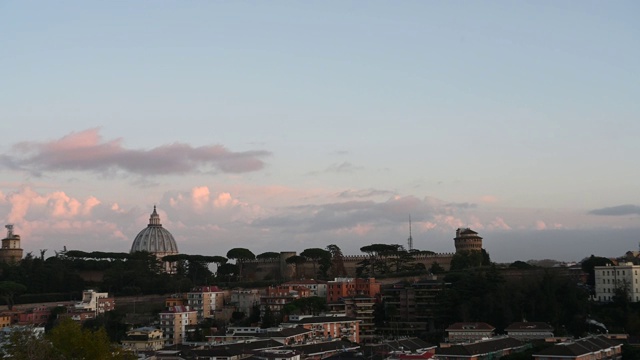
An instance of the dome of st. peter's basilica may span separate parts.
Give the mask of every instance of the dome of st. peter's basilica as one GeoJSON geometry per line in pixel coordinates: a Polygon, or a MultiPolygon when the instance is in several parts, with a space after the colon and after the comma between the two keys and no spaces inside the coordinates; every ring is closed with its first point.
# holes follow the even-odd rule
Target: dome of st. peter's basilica
{"type": "Polygon", "coordinates": [[[130,252],[145,251],[154,254],[159,258],[168,255],[178,254],[178,248],[175,240],[173,236],[169,231],[162,227],[159,216],[156,211],[156,207],[154,205],[154,209],[150,217],[148,226],[137,234],[133,242],[130,252]]]}

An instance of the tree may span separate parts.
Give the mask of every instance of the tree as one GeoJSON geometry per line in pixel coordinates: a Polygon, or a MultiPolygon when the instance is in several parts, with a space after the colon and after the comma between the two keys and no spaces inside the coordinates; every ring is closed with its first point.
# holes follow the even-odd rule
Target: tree
{"type": "Polygon", "coordinates": [[[239,271],[238,270],[238,265],[226,263],[221,265],[220,265],[217,270],[217,275],[219,278],[222,277],[226,277],[228,282],[233,276],[237,276],[239,271]]]}
{"type": "Polygon", "coordinates": [[[87,329],[82,329],[80,324],[77,323],[69,318],[64,318],[51,332],[48,337],[57,354],[64,359],[94,359],[98,360],[119,359],[135,359],[134,355],[110,343],[108,336],[104,328],[94,331],[87,329]]]}
{"type": "MultiPolygon", "coordinates": [[[[381,274],[387,273],[390,267],[387,261],[390,255],[398,252],[401,246],[397,244],[372,244],[360,248],[361,251],[369,255],[369,259],[368,263],[362,263],[370,267],[368,274],[375,277],[376,273],[381,274]]],[[[360,270],[363,273],[367,272],[366,269],[360,270]]]]}
{"type": "Polygon", "coordinates": [[[302,256],[298,255],[293,255],[295,256],[288,257],[285,261],[287,264],[296,266],[295,267],[295,276],[298,280],[300,278],[305,274],[300,274],[300,268],[303,266],[300,266],[306,262],[306,258],[302,256]]]}
{"type": "Polygon", "coordinates": [[[24,285],[11,281],[0,281],[0,295],[5,301],[7,305],[9,310],[12,310],[14,305],[15,297],[16,296],[26,291],[27,287],[24,285]]]}
{"type": "Polygon", "coordinates": [[[589,258],[585,259],[581,262],[581,266],[583,271],[588,274],[587,284],[593,288],[595,287],[595,277],[594,266],[602,266],[613,265],[613,263],[610,259],[603,257],[599,257],[592,255],[589,258]]]}
{"type": "Polygon", "coordinates": [[[483,249],[480,251],[461,251],[456,253],[452,258],[450,266],[450,270],[459,270],[478,267],[485,266],[489,266],[491,263],[488,253],[483,249]]]}
{"type": "Polygon", "coordinates": [[[20,360],[77,360],[84,359],[107,360],[132,360],[137,358],[134,354],[124,350],[120,347],[111,343],[104,328],[94,331],[87,329],[82,329],[81,325],[66,317],[45,337],[38,336],[29,330],[18,331],[11,335],[11,345],[4,349],[10,358],[20,360]]]}
{"type": "Polygon", "coordinates": [[[242,273],[243,267],[243,263],[247,261],[255,259],[255,255],[249,250],[245,248],[234,248],[229,250],[226,257],[230,259],[236,260],[238,267],[238,277],[241,279],[243,275],[242,273]]]}
{"type": "Polygon", "coordinates": [[[280,254],[276,252],[265,252],[256,256],[256,259],[261,260],[278,259],[280,256],[280,254]]]}
{"type": "Polygon", "coordinates": [[[332,262],[329,275],[332,277],[339,277],[347,275],[346,269],[344,265],[344,257],[340,248],[336,244],[328,245],[326,249],[330,252],[332,257],[331,262],[332,262]]]}
{"type": "Polygon", "coordinates": [[[434,261],[432,265],[429,270],[431,274],[435,275],[440,274],[445,272],[445,269],[436,262],[434,261]]]}
{"type": "Polygon", "coordinates": [[[301,256],[313,262],[313,276],[317,278],[318,277],[317,264],[321,263],[322,266],[323,264],[326,268],[326,270],[322,271],[326,273],[326,271],[330,265],[331,259],[331,254],[329,251],[319,248],[310,248],[303,251],[300,255],[301,256]]]}
{"type": "Polygon", "coordinates": [[[514,262],[509,265],[509,268],[516,269],[529,269],[533,268],[533,266],[525,262],[519,260],[514,262]]]}
{"type": "Polygon", "coordinates": [[[7,358],[18,360],[45,360],[50,359],[54,360],[61,359],[54,351],[53,345],[29,329],[25,328],[25,329],[13,331],[9,338],[9,342],[0,350],[0,354],[7,358]]]}

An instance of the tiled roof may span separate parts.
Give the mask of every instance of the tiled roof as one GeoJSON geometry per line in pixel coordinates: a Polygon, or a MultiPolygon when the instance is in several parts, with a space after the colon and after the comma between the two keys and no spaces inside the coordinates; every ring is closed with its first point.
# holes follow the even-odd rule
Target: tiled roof
{"type": "Polygon", "coordinates": [[[462,234],[478,234],[478,233],[474,231],[469,228],[466,229],[459,233],[462,234]]]}
{"type": "Polygon", "coordinates": [[[601,335],[599,336],[592,336],[565,343],[561,343],[545,349],[534,355],[535,356],[541,355],[548,356],[570,356],[575,357],[597,351],[603,350],[621,345],[621,342],[616,340],[611,340],[601,335]]]}
{"type": "Polygon", "coordinates": [[[365,360],[365,359],[369,360],[370,358],[364,356],[361,352],[357,351],[342,351],[328,357],[326,357],[322,360],[345,360],[349,359],[354,360],[365,360]]]}
{"type": "Polygon", "coordinates": [[[213,346],[206,349],[192,350],[193,354],[198,357],[230,357],[245,354],[250,354],[255,350],[270,349],[282,347],[282,344],[274,340],[269,339],[265,340],[251,341],[213,346]]]}
{"type": "Polygon", "coordinates": [[[445,331],[460,330],[466,330],[470,331],[477,330],[475,331],[490,330],[492,331],[496,328],[491,325],[483,322],[459,322],[450,325],[445,331]]]}
{"type": "Polygon", "coordinates": [[[328,342],[318,343],[314,344],[302,345],[291,347],[292,349],[300,351],[307,356],[324,353],[331,352],[338,350],[345,351],[358,349],[360,346],[357,344],[346,341],[332,341],[328,342]]]}
{"type": "Polygon", "coordinates": [[[298,324],[305,324],[324,323],[347,322],[356,321],[357,319],[352,317],[344,316],[316,316],[314,317],[303,318],[297,321],[291,321],[291,323],[298,324]]]}
{"type": "Polygon", "coordinates": [[[409,351],[414,352],[417,354],[421,353],[428,348],[429,353],[435,351],[436,346],[417,338],[408,338],[404,339],[387,341],[377,344],[367,344],[362,346],[361,350],[367,359],[377,360],[386,359],[390,353],[401,351],[409,351]]]}
{"type": "Polygon", "coordinates": [[[328,282],[324,281],[309,279],[303,279],[299,280],[296,280],[287,282],[282,285],[290,285],[309,284],[325,284],[328,282]]]}
{"type": "Polygon", "coordinates": [[[550,325],[543,322],[514,322],[507,327],[504,331],[509,331],[528,330],[526,331],[537,330],[552,331],[555,329],[550,325]]]}
{"type": "Polygon", "coordinates": [[[282,330],[256,334],[257,337],[269,337],[267,338],[276,337],[287,337],[304,334],[310,333],[313,331],[302,327],[293,327],[291,328],[283,328],[282,330]]]}
{"type": "Polygon", "coordinates": [[[508,337],[503,337],[501,338],[496,338],[477,342],[468,344],[453,345],[449,347],[445,347],[436,349],[436,354],[440,355],[459,356],[467,356],[492,353],[497,351],[524,346],[523,341],[508,337]]]}

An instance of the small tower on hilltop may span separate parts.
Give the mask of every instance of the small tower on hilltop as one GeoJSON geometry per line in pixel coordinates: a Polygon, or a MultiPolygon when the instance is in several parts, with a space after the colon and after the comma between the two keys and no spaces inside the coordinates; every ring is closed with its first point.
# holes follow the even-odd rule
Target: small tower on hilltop
{"type": "Polygon", "coordinates": [[[458,228],[456,231],[456,237],[454,238],[454,242],[456,250],[456,254],[462,251],[482,251],[482,237],[478,236],[478,233],[474,231],[469,228],[458,228]]]}
{"type": "Polygon", "coordinates": [[[23,254],[23,250],[20,246],[20,236],[13,233],[13,224],[9,224],[4,226],[7,230],[7,234],[6,238],[2,239],[1,243],[2,243],[0,251],[0,261],[7,263],[16,263],[21,261],[23,254]]]}

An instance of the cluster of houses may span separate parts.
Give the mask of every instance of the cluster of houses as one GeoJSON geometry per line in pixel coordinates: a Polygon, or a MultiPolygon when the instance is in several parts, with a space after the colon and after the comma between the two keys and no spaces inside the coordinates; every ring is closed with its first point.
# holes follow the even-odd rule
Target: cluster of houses
{"type": "MultiPolygon", "coordinates": [[[[461,360],[492,359],[531,348],[532,342],[553,342],[554,344],[532,356],[535,360],[586,359],[613,360],[621,358],[621,340],[612,335],[600,335],[576,340],[554,337],[554,329],[546,323],[534,322],[517,322],[507,327],[504,334],[497,335],[495,327],[483,322],[455,323],[447,327],[445,340],[437,345],[427,343],[407,331],[411,328],[429,329],[435,305],[434,296],[447,284],[431,279],[409,281],[383,286],[373,278],[337,278],[332,281],[302,280],[292,281],[262,289],[222,289],[215,286],[199,286],[186,293],[173,295],[165,299],[165,308],[151,325],[130,330],[122,343],[123,347],[136,353],[140,359],[152,360],[161,359],[257,360],[352,359],[407,360],[420,359],[461,360]],[[277,314],[282,322],[272,328],[261,328],[259,323],[242,326],[227,326],[195,341],[189,336],[206,318],[228,324],[233,315],[239,313],[249,314],[259,309],[262,318],[267,313],[277,314]],[[321,314],[299,314],[285,313],[286,306],[299,299],[313,296],[326,299],[327,310],[321,314]],[[374,326],[374,308],[382,299],[393,311],[385,327],[390,333],[380,337],[381,329],[374,326]]],[[[78,321],[85,321],[115,308],[115,300],[106,293],[86,290],[80,302],[58,304],[66,309],[57,316],[66,316],[78,321]]],[[[0,315],[4,334],[8,333],[13,325],[43,326],[52,315],[52,308],[40,305],[31,308],[6,311],[0,315]]]]}
{"type": "Polygon", "coordinates": [[[96,317],[101,314],[115,309],[115,299],[106,293],[100,293],[93,290],[84,290],[82,296],[82,300],[78,302],[63,302],[52,304],[40,304],[18,307],[0,312],[0,329],[13,326],[23,326],[42,327],[50,320],[55,308],[63,308],[63,311],[57,312],[55,316],[62,317],[69,317],[74,320],[82,322],[96,317]]]}
{"type": "Polygon", "coordinates": [[[395,317],[389,318],[400,328],[412,321],[424,328],[428,327],[434,295],[444,284],[432,279],[403,282],[384,287],[374,279],[337,278],[332,281],[301,280],[288,282],[260,290],[254,289],[223,290],[214,286],[198,287],[185,294],[171,296],[166,299],[166,310],[160,313],[158,326],[133,329],[122,343],[124,347],[136,352],[141,359],[209,359],[222,360],[261,359],[285,360],[354,358],[359,359],[427,359],[458,360],[492,359],[531,348],[532,342],[553,342],[553,345],[532,356],[537,360],[570,359],[620,359],[622,342],[613,335],[599,335],[577,340],[554,337],[554,329],[546,323],[534,322],[517,322],[507,327],[504,334],[496,335],[496,328],[484,322],[450,324],[446,330],[446,337],[441,344],[433,345],[408,334],[396,333],[390,341],[379,336],[380,329],[374,326],[374,306],[384,299],[388,306],[396,306],[395,317]],[[279,315],[287,305],[298,299],[312,296],[326,298],[328,310],[322,314],[286,315],[276,327],[262,328],[255,324],[251,326],[229,326],[206,337],[205,341],[189,341],[189,332],[203,319],[229,319],[233,312],[249,313],[258,307],[263,317],[267,311],[279,315]]]}

